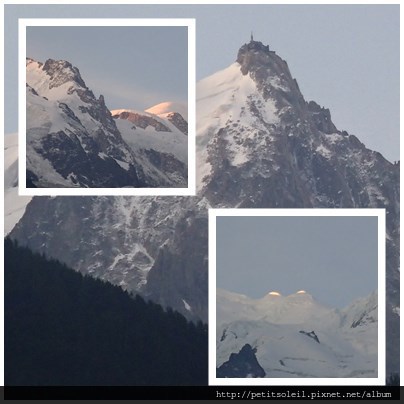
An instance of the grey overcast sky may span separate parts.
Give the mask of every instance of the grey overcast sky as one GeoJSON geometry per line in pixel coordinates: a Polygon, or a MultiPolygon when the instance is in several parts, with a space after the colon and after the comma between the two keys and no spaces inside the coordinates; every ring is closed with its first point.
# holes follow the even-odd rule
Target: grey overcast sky
{"type": "Polygon", "coordinates": [[[103,93],[107,106],[111,109],[127,108],[143,110],[164,101],[187,102],[188,81],[187,74],[188,43],[187,27],[135,27],[131,26],[121,27],[77,27],[27,27],[27,56],[44,63],[47,59],[66,60],[78,67],[86,85],[98,96],[103,93]]]}
{"type": "Polygon", "coordinates": [[[260,298],[271,291],[277,291],[285,296],[303,289],[319,301],[333,307],[345,307],[356,298],[366,296],[377,288],[378,265],[377,260],[377,217],[264,217],[218,217],[216,223],[217,287],[246,295],[253,298],[260,298]]]}
{"type": "Polygon", "coordinates": [[[6,131],[16,131],[17,124],[17,17],[90,18],[120,17],[131,18],[196,18],[196,76],[200,79],[228,66],[235,61],[239,47],[249,41],[250,31],[254,30],[254,38],[268,45],[287,61],[292,74],[297,80],[306,100],[314,100],[331,111],[333,120],[338,128],[354,134],[370,148],[380,152],[391,161],[399,159],[399,5],[267,5],[76,5],[5,5],[5,55],[6,131]]]}

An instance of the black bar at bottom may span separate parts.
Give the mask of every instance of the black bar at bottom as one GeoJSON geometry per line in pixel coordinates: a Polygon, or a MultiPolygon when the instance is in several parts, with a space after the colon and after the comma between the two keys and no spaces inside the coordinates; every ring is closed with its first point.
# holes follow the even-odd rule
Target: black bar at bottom
{"type": "Polygon", "coordinates": [[[146,400],[150,399],[157,400],[161,399],[188,400],[263,400],[284,400],[343,400],[347,399],[372,400],[400,400],[400,387],[396,386],[244,386],[206,386],[168,387],[162,386],[134,387],[109,387],[105,386],[85,387],[28,387],[6,386],[4,390],[4,400],[75,400],[79,399],[90,400],[146,400]]]}

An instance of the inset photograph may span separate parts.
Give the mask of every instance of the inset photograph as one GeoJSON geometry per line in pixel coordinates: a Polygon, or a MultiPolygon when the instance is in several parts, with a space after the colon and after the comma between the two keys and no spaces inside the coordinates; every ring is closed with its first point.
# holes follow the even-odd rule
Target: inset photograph
{"type": "Polygon", "coordinates": [[[216,324],[210,335],[210,380],[224,384],[244,383],[251,384],[381,384],[384,379],[385,356],[384,339],[384,282],[385,270],[378,257],[384,241],[384,210],[362,210],[359,216],[357,210],[332,210],[327,216],[325,211],[317,210],[306,215],[304,210],[293,210],[297,216],[283,216],[273,210],[263,210],[265,214],[232,209],[234,216],[222,209],[216,216],[211,209],[210,227],[215,220],[215,273],[210,264],[210,277],[216,278],[215,288],[210,291],[210,304],[215,303],[209,318],[216,324]]]}
{"type": "Polygon", "coordinates": [[[194,195],[194,116],[189,119],[194,109],[194,81],[194,64],[193,36],[194,20],[159,19],[43,20],[27,19],[20,21],[20,125],[19,133],[20,189],[25,194],[67,194],[88,195],[98,188],[101,194],[110,194],[106,189],[112,189],[111,194],[144,195],[194,195]]]}

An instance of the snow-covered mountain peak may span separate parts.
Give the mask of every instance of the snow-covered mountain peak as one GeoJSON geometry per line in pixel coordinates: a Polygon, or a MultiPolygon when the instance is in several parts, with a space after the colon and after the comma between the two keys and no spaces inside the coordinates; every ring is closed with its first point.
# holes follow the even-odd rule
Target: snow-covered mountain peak
{"type": "MultiPolygon", "coordinates": [[[[266,179],[274,175],[279,175],[286,160],[278,158],[278,148],[287,148],[290,141],[284,137],[307,136],[311,124],[307,120],[312,113],[290,72],[287,63],[261,42],[253,41],[240,47],[236,62],[224,69],[199,82],[197,86],[197,136],[196,141],[197,157],[197,186],[200,191],[213,180],[212,173],[238,170],[243,167],[243,177],[258,177],[266,179]]],[[[326,133],[331,133],[335,128],[332,124],[328,112],[313,104],[313,115],[316,115],[316,126],[326,129],[326,133]],[[324,124],[325,120],[331,124],[324,124]]],[[[309,142],[313,143],[314,139],[310,139],[309,142]]]]}
{"type": "Polygon", "coordinates": [[[313,296],[311,294],[304,290],[300,290],[296,292],[287,296],[287,299],[291,300],[304,301],[313,301],[315,300],[313,296]]]}
{"type": "Polygon", "coordinates": [[[265,45],[261,42],[252,40],[250,42],[243,45],[239,49],[236,61],[241,65],[241,70],[244,75],[251,71],[256,71],[260,69],[261,74],[261,78],[265,73],[270,75],[281,74],[287,72],[287,65],[274,51],[269,49],[269,45],[265,45]],[[277,67],[277,69],[269,69],[272,67],[277,67]]]}
{"type": "Polygon", "coordinates": [[[26,76],[27,84],[36,90],[40,96],[45,97],[50,100],[59,100],[71,94],[76,90],[80,90],[83,92],[89,93],[90,98],[94,98],[94,96],[87,86],[82,78],[78,68],[74,66],[69,62],[64,60],[57,60],[49,59],[44,63],[39,62],[27,57],[26,76]]]}
{"type": "Polygon", "coordinates": [[[171,123],[173,125],[180,131],[184,134],[188,136],[188,108],[186,104],[171,101],[167,101],[156,105],[149,108],[145,110],[145,113],[151,114],[171,123]]]}
{"type": "Polygon", "coordinates": [[[271,298],[272,297],[278,297],[282,296],[280,292],[274,291],[270,291],[270,293],[269,291],[265,297],[271,298]]]}
{"type": "Polygon", "coordinates": [[[302,291],[292,294],[284,296],[278,291],[271,291],[261,298],[255,299],[239,294],[218,289],[217,294],[217,320],[219,324],[242,320],[247,320],[264,321],[276,324],[309,324],[312,326],[327,317],[328,313],[333,312],[333,310],[315,299],[309,293],[302,291]]]}
{"type": "Polygon", "coordinates": [[[289,70],[287,63],[266,45],[258,41],[251,40],[249,43],[243,45],[238,51],[237,61],[240,65],[240,69],[243,75],[249,74],[256,83],[258,88],[263,95],[264,99],[275,98],[279,109],[289,105],[300,108],[305,108],[305,102],[297,84],[296,80],[294,80],[289,70]]]}
{"type": "Polygon", "coordinates": [[[302,290],[284,297],[279,292],[270,292],[260,299],[253,299],[230,292],[217,290],[217,367],[221,366],[233,353],[237,353],[245,344],[249,344],[256,349],[256,357],[268,377],[360,377],[375,376],[377,369],[377,316],[374,315],[377,310],[377,293],[362,299],[358,299],[344,310],[334,309],[321,304],[308,293],[302,290]]]}
{"type": "Polygon", "coordinates": [[[198,190],[203,188],[211,174],[215,169],[215,163],[217,159],[223,163],[235,167],[240,167],[251,161],[261,161],[261,156],[257,154],[257,148],[263,151],[267,149],[272,140],[270,134],[279,123],[278,109],[274,99],[265,99],[258,89],[257,84],[250,75],[243,75],[240,69],[240,64],[236,62],[227,68],[218,72],[207,78],[200,81],[197,85],[197,111],[198,117],[196,131],[197,167],[197,184],[198,190]],[[226,148],[226,156],[220,154],[226,148]]]}
{"type": "Polygon", "coordinates": [[[48,59],[43,66],[43,70],[49,75],[51,79],[50,84],[50,88],[55,87],[62,85],[67,82],[73,82],[77,84],[82,87],[86,88],[84,81],[81,76],[78,68],[73,66],[70,62],[63,60],[58,60],[48,59]]]}
{"type": "Polygon", "coordinates": [[[343,309],[337,309],[318,301],[309,293],[302,290],[286,296],[282,296],[280,292],[272,291],[257,300],[244,295],[228,291],[221,289],[217,289],[217,320],[218,324],[223,324],[241,320],[252,321],[264,321],[276,324],[303,324],[323,327],[327,324],[332,324],[335,326],[343,326],[355,328],[360,325],[377,322],[377,318],[378,296],[376,291],[365,297],[357,299],[343,309]]]}
{"type": "MultiPolygon", "coordinates": [[[[283,295],[279,292],[274,291],[267,294],[262,298],[255,301],[256,306],[263,310],[264,313],[267,307],[278,307],[284,314],[288,312],[297,310],[298,312],[306,310],[321,310],[327,306],[319,302],[310,294],[306,292],[301,291],[288,295],[283,295]]],[[[302,312],[302,317],[306,317],[305,316],[302,312]]]]}
{"type": "Polygon", "coordinates": [[[284,295],[279,291],[269,291],[263,298],[265,299],[275,297],[284,297],[288,299],[294,299],[292,298],[303,299],[313,299],[313,296],[306,291],[304,290],[300,290],[290,295],[284,295]]]}
{"type": "Polygon", "coordinates": [[[233,63],[228,67],[202,80],[197,83],[197,111],[198,115],[197,126],[197,135],[202,133],[212,127],[216,126],[221,127],[225,125],[228,119],[236,120],[242,117],[245,105],[248,100],[248,97],[255,93],[257,89],[254,81],[248,76],[243,75],[241,71],[239,63],[233,63]]]}
{"type": "Polygon", "coordinates": [[[297,294],[303,294],[303,295],[308,293],[304,290],[300,290],[295,293],[297,294]]]}
{"type": "Polygon", "coordinates": [[[181,115],[188,122],[188,110],[187,105],[182,103],[170,101],[166,101],[155,105],[145,110],[145,112],[164,117],[167,117],[167,115],[177,113],[181,115]]]}
{"type": "Polygon", "coordinates": [[[39,68],[44,64],[40,62],[39,62],[32,58],[28,57],[26,57],[26,67],[30,69],[35,69],[39,68]]]}

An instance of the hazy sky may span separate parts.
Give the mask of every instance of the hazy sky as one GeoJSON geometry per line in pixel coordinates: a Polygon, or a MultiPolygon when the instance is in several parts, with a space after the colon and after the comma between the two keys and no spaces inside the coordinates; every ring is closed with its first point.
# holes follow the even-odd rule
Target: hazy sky
{"type": "Polygon", "coordinates": [[[249,41],[251,29],[254,31],[254,38],[268,45],[287,61],[292,74],[297,80],[306,100],[312,99],[331,110],[333,120],[339,129],[357,135],[368,147],[379,151],[392,161],[399,159],[399,5],[193,5],[145,5],[111,6],[5,5],[5,49],[6,131],[15,131],[17,127],[17,17],[79,17],[83,18],[122,17],[130,18],[143,17],[156,18],[163,17],[196,18],[196,72],[198,80],[235,62],[238,50],[242,44],[249,41]]]}
{"type": "Polygon", "coordinates": [[[109,109],[129,108],[142,110],[165,101],[187,102],[188,81],[187,83],[188,52],[187,27],[77,27],[27,27],[27,56],[44,63],[47,59],[66,60],[79,68],[82,77],[86,84],[97,96],[103,94],[109,109]]]}
{"type": "Polygon", "coordinates": [[[321,302],[334,307],[344,307],[358,297],[364,297],[377,288],[377,217],[217,217],[217,242],[216,246],[217,262],[217,287],[244,294],[253,298],[260,298],[271,291],[277,291],[284,295],[288,295],[303,289],[321,302]]]}

